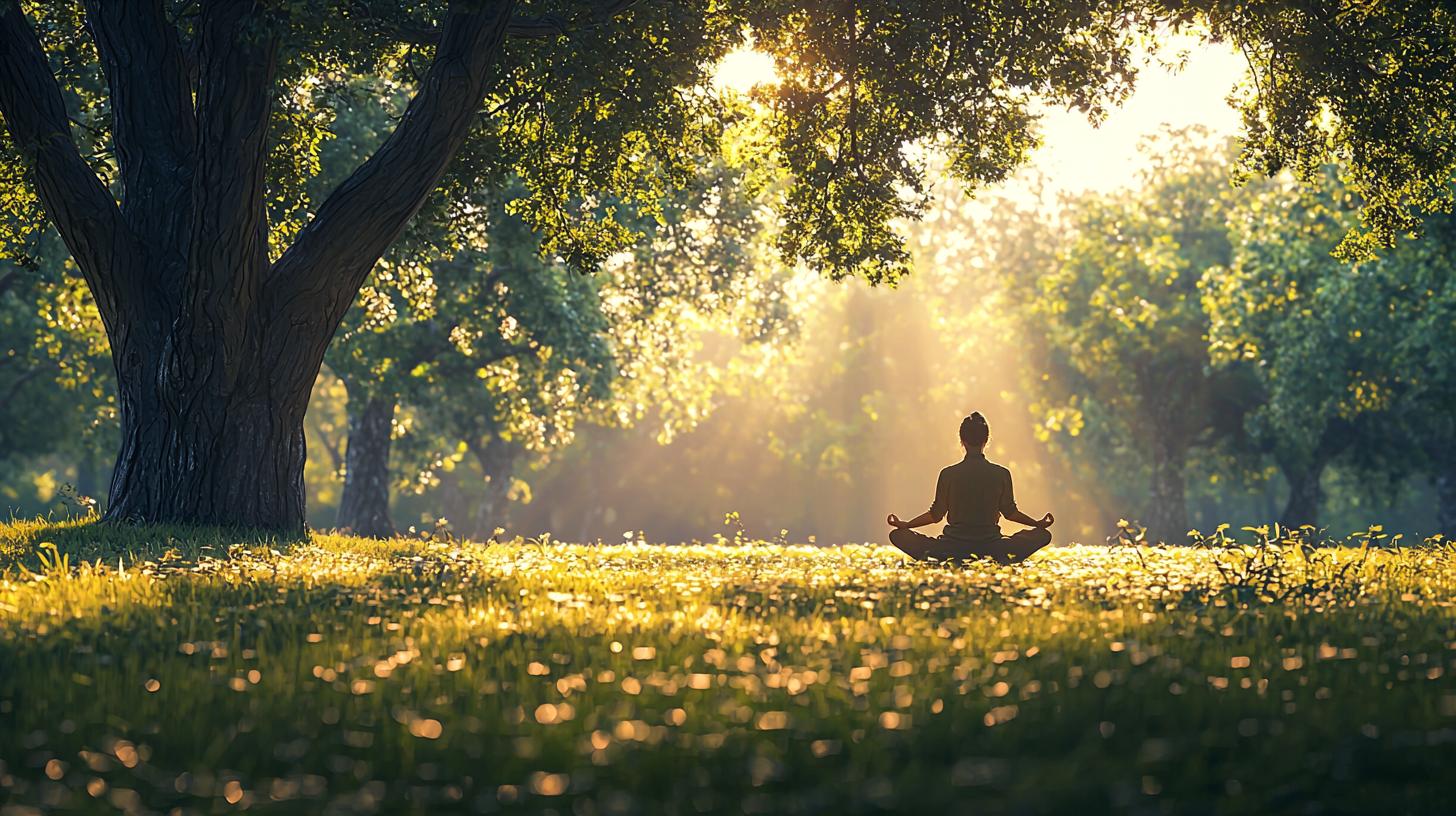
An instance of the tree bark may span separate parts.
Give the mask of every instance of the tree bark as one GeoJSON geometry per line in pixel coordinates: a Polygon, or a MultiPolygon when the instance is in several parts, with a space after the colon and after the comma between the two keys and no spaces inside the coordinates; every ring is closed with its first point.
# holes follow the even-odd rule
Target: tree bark
{"type": "Polygon", "coordinates": [[[360,397],[357,404],[352,393],[349,403],[349,432],[345,457],[345,480],[336,526],[352,531],[356,535],[377,538],[394,537],[395,529],[389,513],[390,491],[389,458],[391,446],[395,399],[383,396],[360,397]]]}
{"type": "MultiPolygon", "coordinates": [[[[194,108],[198,148],[191,171],[186,238],[167,232],[152,260],[162,268],[181,260],[180,293],[162,301],[163,314],[128,320],[110,335],[117,369],[122,445],[112,483],[107,519],[195,523],[264,528],[296,535],[304,530],[304,414],[313,377],[307,351],[325,348],[328,338],[312,338],[286,351],[263,345],[274,322],[258,309],[260,289],[268,266],[263,180],[277,46],[256,2],[204,3],[198,23],[199,85],[194,108]]],[[[142,204],[153,208],[165,205],[142,192],[142,204]]],[[[156,270],[151,280],[171,280],[164,268],[156,270]]],[[[106,22],[102,14],[88,17],[98,29],[106,22]]],[[[119,110],[117,142],[126,142],[119,110]]],[[[113,70],[111,84],[125,83],[113,70]]],[[[127,151],[141,158],[146,150],[127,151]]]]}
{"type": "Polygon", "coordinates": [[[183,407],[162,404],[156,389],[146,387],[145,377],[130,377],[119,381],[121,446],[111,484],[107,520],[154,523],[171,522],[262,528],[295,535],[304,529],[305,496],[303,474],[305,458],[303,420],[308,398],[307,389],[278,392],[252,386],[232,393],[204,393],[183,407]]]}
{"type": "Polygon", "coordinates": [[[172,255],[172,263],[166,264],[167,291],[157,293],[174,298],[187,252],[191,210],[190,194],[197,141],[197,130],[188,75],[178,33],[167,21],[162,0],[84,0],[87,26],[95,43],[107,81],[115,142],[125,197],[121,209],[133,232],[152,246],[172,255]],[[157,201],[171,202],[171,206],[157,207],[157,201]]]}

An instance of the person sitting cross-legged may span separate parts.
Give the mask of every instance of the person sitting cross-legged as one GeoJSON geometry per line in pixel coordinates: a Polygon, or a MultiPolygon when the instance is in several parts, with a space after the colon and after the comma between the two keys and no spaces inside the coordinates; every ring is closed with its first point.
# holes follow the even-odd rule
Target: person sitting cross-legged
{"type": "Polygon", "coordinates": [[[978,411],[962,421],[959,433],[966,455],[963,461],[945,468],[940,472],[933,503],[928,511],[908,521],[902,521],[892,513],[886,520],[893,529],[888,539],[895,546],[915,559],[944,561],[988,557],[1004,564],[1018,563],[1052,542],[1049,529],[1054,520],[1052,513],[1034,520],[1016,507],[1010,470],[985,459],[984,450],[989,438],[989,424],[978,411]],[[949,519],[942,535],[936,539],[917,532],[915,528],[938,522],[945,518],[949,519]],[[1032,528],[1004,537],[998,522],[1000,517],[1032,528]]]}

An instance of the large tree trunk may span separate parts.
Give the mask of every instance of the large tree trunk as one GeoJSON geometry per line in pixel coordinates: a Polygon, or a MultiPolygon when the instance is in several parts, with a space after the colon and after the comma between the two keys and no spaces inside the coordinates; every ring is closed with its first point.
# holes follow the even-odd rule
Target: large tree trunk
{"type": "Polygon", "coordinates": [[[304,529],[305,495],[303,477],[305,458],[303,420],[310,390],[300,382],[310,382],[319,365],[299,361],[300,368],[268,384],[263,376],[234,389],[178,389],[191,398],[184,402],[172,400],[179,392],[159,389],[153,376],[119,376],[121,446],[111,483],[107,520],[147,522],[177,522],[271,529],[295,535],[304,529]]]}
{"type": "Polygon", "coordinates": [[[362,406],[356,404],[352,394],[349,405],[349,435],[347,443],[344,486],[336,524],[358,535],[376,538],[389,538],[396,533],[389,514],[390,486],[389,460],[395,404],[394,398],[378,396],[361,398],[362,406]]]}
{"type": "Polygon", "coordinates": [[[1150,508],[1146,518],[1149,540],[1180,544],[1186,540],[1189,527],[1186,497],[1186,482],[1185,475],[1187,454],[1186,449],[1169,441],[1166,436],[1155,432],[1151,450],[1150,508]]]}
{"type": "MultiPolygon", "coordinates": [[[[515,0],[450,4],[438,33],[434,58],[398,125],[373,156],[331,194],[277,262],[269,261],[264,175],[278,45],[272,9],[257,0],[201,3],[188,56],[161,0],[86,0],[86,15],[110,92],[113,142],[124,193],[120,206],[75,146],[63,96],[42,46],[18,4],[0,1],[0,112],[18,150],[28,157],[33,187],[88,283],[110,341],[117,376],[122,442],[112,480],[108,520],[218,524],[296,533],[304,530],[304,411],[325,350],[368,273],[434,189],[470,130],[511,20],[515,0]]],[[[549,35],[526,25],[525,36],[549,35]]]]}

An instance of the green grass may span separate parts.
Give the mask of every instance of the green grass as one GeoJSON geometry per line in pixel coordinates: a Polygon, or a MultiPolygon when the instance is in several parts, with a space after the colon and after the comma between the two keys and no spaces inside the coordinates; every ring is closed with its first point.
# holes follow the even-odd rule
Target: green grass
{"type": "Polygon", "coordinates": [[[42,812],[531,813],[1451,813],[1456,746],[1456,554],[1446,545],[1399,550],[1249,548],[1053,548],[1019,568],[912,566],[891,549],[713,545],[684,547],[376,542],[319,534],[304,542],[240,541],[216,531],[16,522],[0,529],[0,815],[42,812]]]}

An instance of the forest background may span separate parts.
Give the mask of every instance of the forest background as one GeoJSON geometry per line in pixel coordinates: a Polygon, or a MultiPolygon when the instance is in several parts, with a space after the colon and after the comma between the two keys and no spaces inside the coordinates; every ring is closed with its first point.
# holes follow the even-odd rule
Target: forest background
{"type": "MultiPolygon", "coordinates": [[[[1358,208],[1336,175],[1313,191],[1281,178],[1231,185],[1238,117],[1220,98],[1238,85],[1242,62],[1226,48],[1187,41],[1152,56],[1136,94],[1095,128],[1079,115],[1047,110],[1037,162],[1013,182],[971,201],[950,181],[937,182],[925,220],[905,224],[916,272],[893,289],[781,267],[776,251],[773,169],[753,165],[747,148],[703,164],[694,186],[671,196],[634,251],[614,257],[599,276],[583,277],[541,251],[529,229],[505,212],[510,190],[482,196],[475,205],[500,209],[488,236],[443,242],[427,217],[378,266],[330,353],[308,411],[309,524],[375,533],[440,527],[482,538],[498,530],[570,540],[689,540],[736,534],[825,542],[879,540],[884,514],[928,506],[936,471],[959,456],[953,429],[971,409],[987,414],[993,429],[991,456],[1015,470],[1022,507],[1056,512],[1061,541],[1099,542],[1130,518],[1169,542],[1216,524],[1312,523],[1342,533],[1376,523],[1413,537],[1456,528],[1448,351],[1456,308],[1449,267],[1456,227],[1435,215],[1420,238],[1358,265],[1329,256],[1358,208]]],[[[104,490],[117,440],[109,358],[93,305],[64,249],[52,234],[0,276],[0,504],[13,515],[84,513],[104,490]]],[[[405,100],[361,78],[349,89],[358,99],[320,150],[320,191],[372,149],[405,100]]],[[[727,94],[771,79],[750,52],[730,57],[719,75],[727,94]]],[[[738,144],[756,138],[747,97],[738,144]]]]}

